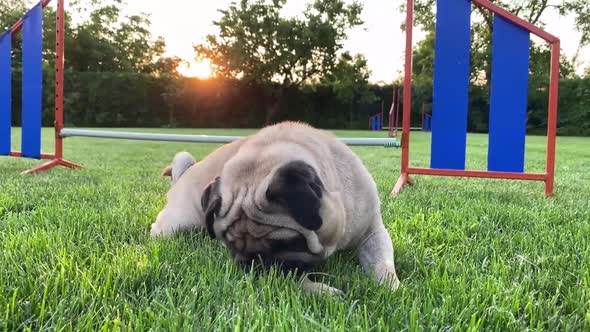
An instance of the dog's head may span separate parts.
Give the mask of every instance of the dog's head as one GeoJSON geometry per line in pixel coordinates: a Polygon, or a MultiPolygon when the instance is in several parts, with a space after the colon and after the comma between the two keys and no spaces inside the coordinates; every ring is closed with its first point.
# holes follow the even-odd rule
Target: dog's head
{"type": "Polygon", "coordinates": [[[238,262],[244,266],[261,265],[265,267],[277,265],[286,271],[296,270],[303,272],[318,264],[333,250],[332,246],[343,231],[344,223],[344,210],[339,194],[328,192],[316,168],[310,163],[300,160],[294,160],[282,162],[257,160],[245,161],[239,160],[226,164],[220,176],[216,178],[205,188],[201,197],[202,208],[205,214],[208,233],[224,242],[238,262]]]}

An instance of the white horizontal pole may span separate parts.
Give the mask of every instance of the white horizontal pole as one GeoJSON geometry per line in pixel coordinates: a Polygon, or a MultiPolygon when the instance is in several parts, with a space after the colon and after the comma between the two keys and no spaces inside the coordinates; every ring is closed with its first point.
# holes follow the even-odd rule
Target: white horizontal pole
{"type": "MultiPolygon", "coordinates": [[[[228,143],[244,138],[241,136],[221,136],[199,135],[168,134],[113,131],[74,129],[63,128],[60,132],[61,137],[87,137],[136,140],[166,141],[179,142],[223,143],[228,143]]],[[[337,138],[347,145],[366,146],[385,145],[389,144],[394,145],[399,142],[393,138],[337,138]]]]}
{"type": "Polygon", "coordinates": [[[184,142],[194,142],[217,143],[228,143],[238,140],[243,137],[237,136],[220,136],[198,135],[166,134],[116,131],[91,130],[79,129],[73,129],[63,128],[60,132],[61,137],[86,137],[105,138],[118,139],[141,140],[161,141],[184,142]]]}

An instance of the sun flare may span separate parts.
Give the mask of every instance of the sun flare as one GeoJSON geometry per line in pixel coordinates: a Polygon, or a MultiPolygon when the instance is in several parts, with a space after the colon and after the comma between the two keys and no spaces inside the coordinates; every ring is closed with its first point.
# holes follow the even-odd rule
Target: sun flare
{"type": "Polygon", "coordinates": [[[212,75],[212,71],[211,66],[209,61],[205,60],[199,62],[193,61],[189,61],[186,63],[181,64],[178,68],[178,72],[182,75],[186,77],[193,77],[203,79],[210,78],[212,75]]]}

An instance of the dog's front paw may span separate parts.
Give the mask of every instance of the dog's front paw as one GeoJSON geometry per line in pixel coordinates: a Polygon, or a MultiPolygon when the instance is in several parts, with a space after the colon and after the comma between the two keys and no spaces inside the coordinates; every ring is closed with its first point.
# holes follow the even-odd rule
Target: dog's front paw
{"type": "Polygon", "coordinates": [[[312,281],[306,277],[304,277],[301,282],[301,286],[303,290],[310,294],[328,295],[333,296],[342,296],[345,294],[340,290],[330,286],[323,283],[315,282],[312,281]]]}
{"type": "Polygon", "coordinates": [[[156,238],[157,237],[162,233],[161,229],[157,223],[153,223],[151,226],[150,234],[152,238],[156,238]]]}
{"type": "Polygon", "coordinates": [[[175,231],[168,226],[164,224],[158,223],[156,220],[151,226],[150,234],[152,238],[163,237],[172,235],[175,231]]]}
{"type": "Polygon", "coordinates": [[[375,276],[378,282],[387,286],[389,286],[392,290],[396,290],[400,287],[400,282],[398,278],[395,270],[395,266],[393,262],[387,262],[385,263],[379,264],[375,266],[375,276]]]}
{"type": "Polygon", "coordinates": [[[172,235],[179,227],[178,223],[170,222],[176,220],[175,215],[170,213],[170,212],[175,210],[173,210],[166,207],[159,213],[155,221],[151,226],[150,234],[152,238],[168,236],[172,235]]]}

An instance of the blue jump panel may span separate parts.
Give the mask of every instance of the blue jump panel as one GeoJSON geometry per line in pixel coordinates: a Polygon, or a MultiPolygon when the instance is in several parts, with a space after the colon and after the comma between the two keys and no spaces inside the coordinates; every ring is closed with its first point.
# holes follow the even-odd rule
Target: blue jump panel
{"type": "Polygon", "coordinates": [[[9,31],[0,36],[0,155],[9,155],[11,151],[11,96],[12,98],[11,86],[12,82],[11,77],[11,55],[12,39],[10,31],[9,31]]]}
{"type": "Polygon", "coordinates": [[[24,157],[34,158],[39,159],[41,152],[41,122],[42,100],[42,9],[40,4],[34,7],[24,16],[22,32],[23,36],[22,57],[22,153],[24,157]]]}
{"type": "Polygon", "coordinates": [[[513,24],[501,17],[495,15],[492,40],[492,63],[490,109],[489,130],[488,165],[488,171],[515,172],[524,172],[526,120],[528,89],[530,38],[529,32],[513,24]]]}
{"type": "Polygon", "coordinates": [[[444,169],[465,169],[465,163],[467,128],[468,93],[470,66],[470,24],[471,4],[470,0],[437,0],[437,7],[433,91],[432,134],[431,157],[431,168],[444,169]]]}

